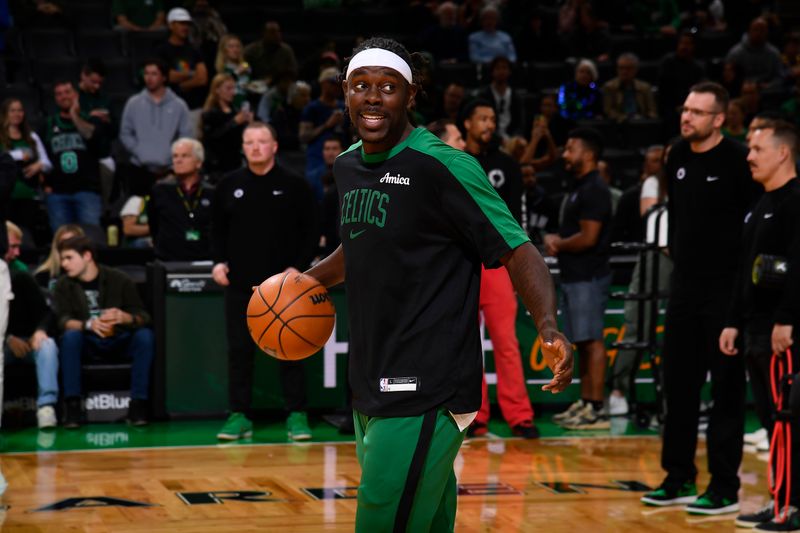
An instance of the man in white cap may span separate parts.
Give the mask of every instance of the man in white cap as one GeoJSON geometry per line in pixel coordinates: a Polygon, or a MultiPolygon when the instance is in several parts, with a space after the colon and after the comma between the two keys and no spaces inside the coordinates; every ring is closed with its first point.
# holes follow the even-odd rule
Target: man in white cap
{"type": "Polygon", "coordinates": [[[343,85],[350,118],[362,139],[338,157],[333,170],[340,198],[342,246],[307,272],[326,286],[346,282],[350,331],[349,373],[356,434],[356,450],[361,470],[355,531],[453,531],[457,496],[453,464],[467,428],[481,405],[482,352],[477,316],[482,262],[488,268],[505,265],[517,290],[534,319],[542,340],[543,352],[555,376],[543,389],[558,393],[570,384],[572,373],[571,343],[557,330],[555,293],[547,266],[491,185],[479,164],[465,152],[453,149],[424,128],[413,128],[408,118],[417,90],[407,49],[391,39],[372,38],[359,45],[349,63],[343,85]]]}
{"type": "Polygon", "coordinates": [[[203,59],[201,52],[189,43],[189,36],[193,19],[185,8],[173,8],[168,12],[167,21],[169,32],[169,38],[157,48],[157,55],[165,62],[169,69],[168,82],[173,91],[186,102],[190,110],[198,110],[202,107],[208,91],[208,71],[203,59]]]}

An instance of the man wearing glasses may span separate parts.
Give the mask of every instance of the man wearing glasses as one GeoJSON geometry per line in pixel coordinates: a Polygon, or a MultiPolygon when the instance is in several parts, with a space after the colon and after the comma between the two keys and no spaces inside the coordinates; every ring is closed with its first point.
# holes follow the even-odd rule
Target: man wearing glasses
{"type": "Polygon", "coordinates": [[[744,424],[745,372],[741,356],[725,356],[720,352],[718,339],[724,325],[728,304],[735,283],[743,223],[749,206],[759,195],[753,183],[746,158],[748,150],[738,142],[724,138],[721,133],[729,98],[727,91],[717,83],[703,82],[692,87],[681,111],[681,140],[672,147],[665,169],[668,181],[669,251],[674,263],[669,305],[667,309],[663,358],[663,375],[666,406],[661,461],[667,475],[661,486],[643,497],[643,503],[660,506],[684,504],[690,514],[714,515],[737,512],[739,508],[737,493],[740,484],[737,472],[741,462],[744,424]],[[711,372],[711,398],[713,402],[707,432],[708,464],[711,480],[704,494],[697,496],[695,459],[701,388],[711,372]]]}

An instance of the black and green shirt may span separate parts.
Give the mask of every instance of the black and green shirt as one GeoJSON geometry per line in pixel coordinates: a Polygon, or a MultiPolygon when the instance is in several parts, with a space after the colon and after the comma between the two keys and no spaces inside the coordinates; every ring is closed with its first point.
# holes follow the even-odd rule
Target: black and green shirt
{"type": "Polygon", "coordinates": [[[103,122],[93,117],[83,116],[84,119],[92,123],[95,127],[94,133],[90,139],[86,139],[80,134],[72,120],[56,114],[47,118],[44,142],[53,167],[51,172],[45,177],[46,185],[51,187],[54,193],[70,194],[81,191],[89,191],[100,192],[99,160],[109,154],[110,147],[107,130],[103,122]]]}
{"type": "Polygon", "coordinates": [[[457,414],[478,411],[481,401],[482,356],[478,322],[478,306],[481,266],[497,267],[502,256],[528,240],[474,157],[449,147],[423,128],[418,128],[388,153],[364,154],[360,142],[338,157],[333,169],[341,205],[341,237],[345,258],[350,334],[350,377],[354,408],[368,416],[415,416],[440,405],[457,414]]]}

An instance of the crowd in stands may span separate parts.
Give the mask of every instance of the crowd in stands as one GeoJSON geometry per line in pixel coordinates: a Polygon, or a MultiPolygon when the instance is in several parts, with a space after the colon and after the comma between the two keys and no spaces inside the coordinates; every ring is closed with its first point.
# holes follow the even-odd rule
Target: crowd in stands
{"type": "MultiPolygon", "coordinates": [[[[650,146],[667,144],[678,133],[679,109],[691,86],[705,79],[720,82],[733,97],[723,133],[744,143],[750,120],[759,112],[774,111],[800,126],[800,35],[772,0],[597,0],[374,2],[355,1],[305,2],[286,0],[256,6],[249,2],[202,0],[112,0],[0,0],[0,101],[0,150],[12,156],[18,171],[6,212],[16,254],[39,267],[34,276],[54,306],[53,317],[31,316],[26,326],[45,320],[41,329],[22,328],[10,338],[25,338],[26,347],[10,346],[14,355],[38,352],[53,372],[54,339],[62,338],[62,370],[71,369],[76,357],[92,332],[102,338],[110,331],[119,343],[100,343],[104,349],[127,350],[132,343],[152,343],[143,306],[127,292],[128,280],[118,280],[95,260],[96,249],[116,245],[144,250],[141,261],[212,259],[211,228],[215,186],[243,167],[242,132],[256,120],[272,125],[277,136],[280,163],[309,181],[319,215],[319,257],[331,251],[337,242],[337,194],[330,170],[336,156],[357,140],[344,106],[341,81],[343,59],[357,42],[373,34],[391,34],[415,52],[422,88],[411,114],[419,126],[445,118],[458,128],[476,155],[501,153],[518,185],[507,201],[538,245],[559,226],[559,204],[574,180],[562,157],[570,129],[588,125],[601,133],[605,149],[598,166],[620,206],[626,190],[638,192],[661,165],[646,163],[650,146]],[[476,98],[491,105],[496,115],[496,132],[483,141],[465,113],[476,98]],[[107,238],[113,225],[121,229],[119,244],[107,238]],[[88,291],[99,291],[99,301],[87,301],[88,291]]],[[[142,378],[153,354],[138,361],[134,399],[146,400],[142,378]]],[[[620,235],[640,235],[641,216],[625,220],[620,235]]],[[[53,405],[52,386],[41,381],[40,407],[53,405]]],[[[80,395],[80,380],[64,376],[65,394],[80,395]]],[[[134,420],[145,421],[144,407],[136,402],[134,420]]],[[[32,299],[28,313],[42,306],[32,299]]],[[[48,411],[40,423],[54,423],[48,411]]],[[[77,423],[74,411],[66,421],[77,423]]]]}

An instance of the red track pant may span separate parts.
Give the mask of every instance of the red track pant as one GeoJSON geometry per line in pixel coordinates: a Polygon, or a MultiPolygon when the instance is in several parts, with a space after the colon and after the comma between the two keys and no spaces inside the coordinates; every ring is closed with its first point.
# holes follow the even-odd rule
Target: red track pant
{"type": "MultiPolygon", "coordinates": [[[[495,366],[497,375],[497,397],[503,417],[512,428],[524,421],[532,421],[534,415],[526,387],[519,345],[515,329],[517,310],[517,299],[506,268],[501,267],[496,269],[483,269],[481,278],[480,299],[480,308],[493,345],[495,366]]],[[[486,381],[484,376],[482,387],[482,406],[476,418],[476,423],[487,424],[490,417],[490,408],[486,381]]]]}

